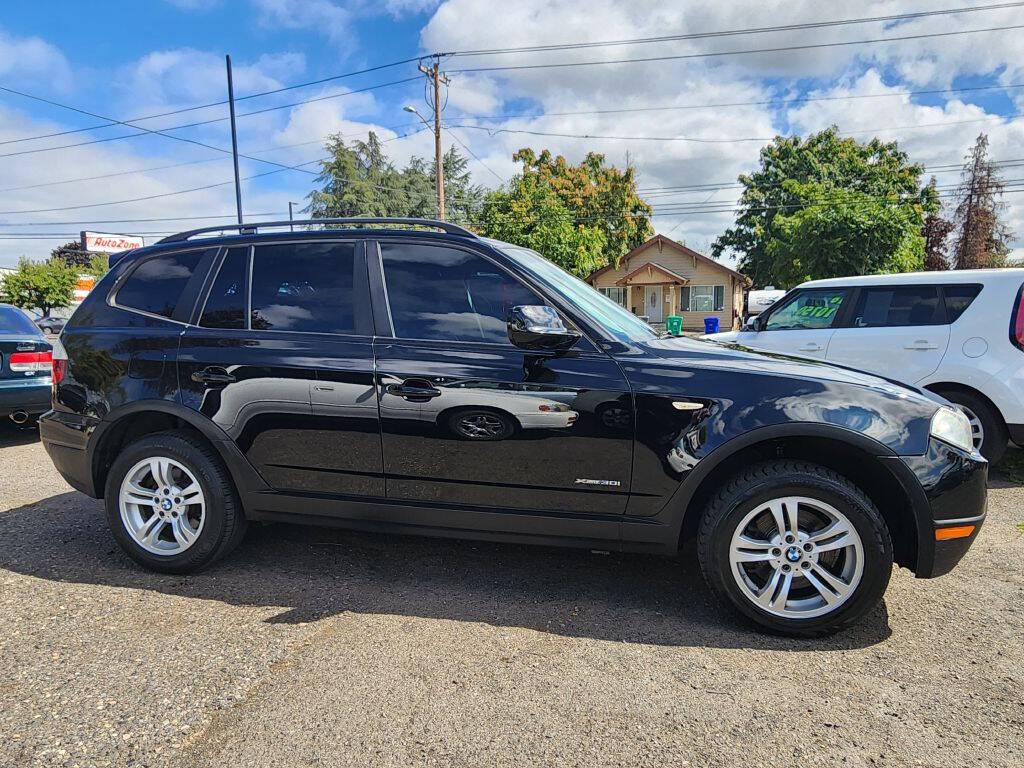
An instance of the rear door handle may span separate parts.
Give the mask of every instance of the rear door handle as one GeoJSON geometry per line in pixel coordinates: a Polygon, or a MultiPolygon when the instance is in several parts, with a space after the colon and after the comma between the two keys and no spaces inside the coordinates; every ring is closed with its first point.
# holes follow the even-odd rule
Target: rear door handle
{"type": "Polygon", "coordinates": [[[191,373],[191,379],[196,382],[204,384],[211,387],[225,386],[236,381],[236,377],[222,367],[216,366],[211,366],[191,373]]]}
{"type": "Polygon", "coordinates": [[[431,385],[425,380],[408,380],[400,384],[390,384],[386,385],[385,392],[392,395],[402,397],[411,401],[425,401],[441,395],[441,391],[431,385]]]}
{"type": "Polygon", "coordinates": [[[904,348],[910,350],[920,350],[925,351],[938,349],[938,346],[930,343],[926,340],[916,340],[911,344],[905,345],[904,348]]]}

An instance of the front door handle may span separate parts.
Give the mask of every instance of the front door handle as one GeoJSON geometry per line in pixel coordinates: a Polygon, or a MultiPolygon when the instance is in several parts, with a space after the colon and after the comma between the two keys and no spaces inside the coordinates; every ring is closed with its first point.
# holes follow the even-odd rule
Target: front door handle
{"type": "Polygon", "coordinates": [[[195,382],[207,385],[209,387],[222,387],[227,385],[236,381],[236,377],[220,366],[210,366],[191,373],[191,379],[195,382]]]}
{"type": "Polygon", "coordinates": [[[433,386],[425,380],[410,379],[398,384],[388,384],[385,388],[385,392],[392,395],[401,397],[414,402],[423,402],[441,395],[441,391],[433,386]]]}
{"type": "Polygon", "coordinates": [[[931,344],[926,340],[916,340],[911,344],[905,345],[904,348],[910,350],[920,350],[925,351],[938,349],[938,345],[931,344]]]}
{"type": "Polygon", "coordinates": [[[806,344],[802,347],[798,348],[798,351],[811,352],[816,352],[821,351],[825,348],[816,343],[813,342],[806,344]]]}

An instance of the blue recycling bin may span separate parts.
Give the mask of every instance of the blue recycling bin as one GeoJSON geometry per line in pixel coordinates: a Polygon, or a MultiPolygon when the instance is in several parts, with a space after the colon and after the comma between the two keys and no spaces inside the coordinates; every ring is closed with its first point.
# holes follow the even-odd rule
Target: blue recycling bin
{"type": "Polygon", "coordinates": [[[720,328],[720,319],[717,317],[705,317],[704,320],[705,334],[709,334],[718,333],[720,328]]]}

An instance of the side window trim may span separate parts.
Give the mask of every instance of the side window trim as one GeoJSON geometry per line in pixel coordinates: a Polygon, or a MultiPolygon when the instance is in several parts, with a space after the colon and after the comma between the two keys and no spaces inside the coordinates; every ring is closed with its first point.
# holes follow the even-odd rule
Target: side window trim
{"type": "MultiPolygon", "coordinates": [[[[209,272],[206,282],[201,291],[193,313],[188,324],[198,327],[206,327],[201,325],[212,290],[218,279],[230,252],[236,248],[246,248],[249,254],[246,266],[246,280],[251,282],[251,261],[252,245],[240,245],[221,247],[213,268],[209,272]]],[[[227,331],[244,329],[219,328],[215,330],[227,331]]],[[[246,299],[246,304],[248,307],[249,300],[247,290],[246,299]]]]}
{"type": "Polygon", "coordinates": [[[106,303],[110,307],[154,319],[186,326],[190,325],[194,314],[198,298],[209,277],[211,266],[215,263],[223,249],[219,246],[207,246],[186,248],[149,254],[130,265],[117,279],[107,294],[106,303]],[[153,259],[187,253],[196,251],[213,251],[212,255],[208,254],[200,259],[181,293],[171,317],[124,305],[117,303],[117,296],[123,286],[142,265],[153,259]]]}

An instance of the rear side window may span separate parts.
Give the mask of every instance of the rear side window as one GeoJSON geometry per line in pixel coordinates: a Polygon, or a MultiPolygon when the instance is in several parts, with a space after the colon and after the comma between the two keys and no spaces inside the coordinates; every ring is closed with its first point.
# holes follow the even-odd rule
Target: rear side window
{"type": "Polygon", "coordinates": [[[138,310],[170,319],[174,313],[180,298],[200,261],[209,251],[197,250],[178,253],[160,255],[147,259],[139,264],[116,292],[116,304],[121,307],[138,310]]]}
{"type": "Polygon", "coordinates": [[[514,278],[481,256],[459,249],[403,243],[381,243],[382,262],[394,330],[397,337],[435,340],[510,343],[507,336],[507,318],[512,306],[546,304],[538,295],[514,278]]]}
{"type": "Polygon", "coordinates": [[[248,264],[249,247],[228,249],[209,295],[200,322],[200,326],[212,328],[241,329],[246,328],[246,316],[247,285],[246,276],[248,264]]]}
{"type": "Polygon", "coordinates": [[[942,289],[945,301],[945,306],[948,323],[954,323],[963,314],[980,292],[982,287],[980,284],[953,284],[944,285],[942,289]]]}
{"type": "Polygon", "coordinates": [[[830,328],[845,300],[847,293],[846,289],[838,288],[829,289],[810,289],[802,291],[769,315],[764,330],[806,330],[830,328]]]}
{"type": "Polygon", "coordinates": [[[40,332],[37,326],[33,323],[31,319],[21,311],[12,307],[0,307],[0,333],[22,334],[26,335],[39,336],[40,332]]]}
{"type": "Polygon", "coordinates": [[[254,250],[252,270],[251,327],[257,330],[351,334],[367,334],[368,298],[365,264],[361,258],[357,260],[353,243],[328,242],[257,246],[254,250]]]}
{"type": "Polygon", "coordinates": [[[852,324],[856,327],[891,327],[935,325],[944,323],[944,317],[936,286],[887,286],[862,289],[854,313],[852,324]]]}

